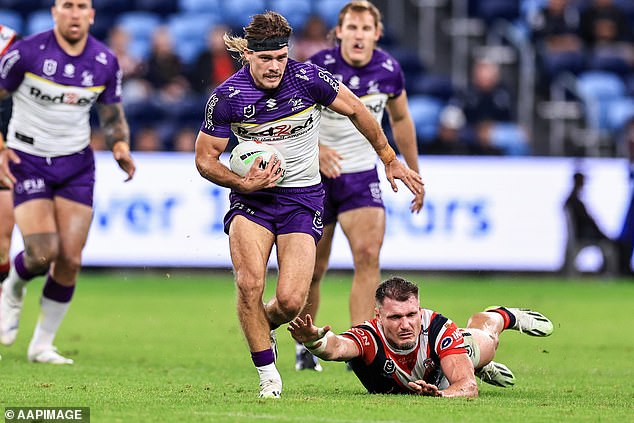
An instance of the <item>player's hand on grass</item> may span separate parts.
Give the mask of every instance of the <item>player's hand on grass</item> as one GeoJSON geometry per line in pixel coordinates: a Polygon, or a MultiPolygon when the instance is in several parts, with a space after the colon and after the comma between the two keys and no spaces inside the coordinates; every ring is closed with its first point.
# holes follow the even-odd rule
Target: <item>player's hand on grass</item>
{"type": "Polygon", "coordinates": [[[318,327],[314,325],[310,314],[307,314],[304,319],[298,316],[293,321],[289,322],[287,330],[291,333],[292,337],[298,342],[303,343],[310,342],[314,342],[324,337],[325,335],[331,328],[330,326],[318,327]]]}
{"type": "Polygon", "coordinates": [[[422,380],[416,380],[418,381],[408,383],[409,387],[413,389],[416,394],[426,396],[443,396],[442,391],[439,390],[437,386],[428,383],[422,380]]]}

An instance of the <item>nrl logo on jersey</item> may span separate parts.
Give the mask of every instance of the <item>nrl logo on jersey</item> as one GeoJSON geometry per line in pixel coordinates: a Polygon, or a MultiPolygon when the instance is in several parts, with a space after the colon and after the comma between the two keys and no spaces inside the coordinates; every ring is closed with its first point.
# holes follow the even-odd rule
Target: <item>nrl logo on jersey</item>
{"type": "Polygon", "coordinates": [[[255,112],[255,106],[252,104],[248,105],[243,108],[243,113],[245,118],[248,119],[254,116],[255,112]]]}

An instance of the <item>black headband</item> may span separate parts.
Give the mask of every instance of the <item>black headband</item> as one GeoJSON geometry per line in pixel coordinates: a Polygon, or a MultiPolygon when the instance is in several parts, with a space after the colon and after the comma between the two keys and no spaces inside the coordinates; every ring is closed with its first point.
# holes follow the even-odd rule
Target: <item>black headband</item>
{"type": "Polygon", "coordinates": [[[278,50],[284,47],[288,46],[289,38],[287,37],[275,37],[262,40],[247,39],[247,49],[254,51],[263,51],[278,50]]]}

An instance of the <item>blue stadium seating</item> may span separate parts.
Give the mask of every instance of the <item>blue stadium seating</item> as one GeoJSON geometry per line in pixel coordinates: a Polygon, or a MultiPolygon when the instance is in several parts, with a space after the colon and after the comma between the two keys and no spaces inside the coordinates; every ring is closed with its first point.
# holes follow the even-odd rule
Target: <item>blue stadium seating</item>
{"type": "Polygon", "coordinates": [[[634,98],[627,97],[612,101],[608,104],[607,117],[607,129],[614,133],[620,132],[628,121],[634,118],[634,98]]]}
{"type": "Polygon", "coordinates": [[[222,2],[222,9],[228,24],[233,27],[241,27],[245,26],[250,22],[251,16],[265,11],[267,6],[265,0],[229,0],[222,2]]]}
{"type": "Polygon", "coordinates": [[[312,12],[311,0],[270,0],[269,3],[270,10],[273,10],[285,16],[286,18],[294,29],[294,31],[299,32],[312,12]]]}
{"type": "Polygon", "coordinates": [[[339,12],[343,6],[345,6],[348,2],[348,0],[321,0],[314,3],[315,8],[315,12],[322,17],[329,27],[333,27],[337,25],[339,12]]]}
{"type": "Polygon", "coordinates": [[[54,25],[54,22],[49,9],[42,9],[31,13],[28,18],[25,29],[26,35],[37,33],[52,29],[54,25]]]}
{"type": "Polygon", "coordinates": [[[438,99],[430,96],[419,95],[410,97],[409,96],[408,103],[410,111],[415,127],[419,143],[423,143],[430,142],[435,136],[437,132],[439,118],[441,111],[445,104],[438,99]]]}
{"type": "Polygon", "coordinates": [[[577,79],[577,89],[586,108],[586,119],[591,128],[598,130],[602,130],[607,129],[608,125],[607,123],[609,104],[613,101],[624,98],[626,92],[624,83],[617,75],[608,72],[592,71],[588,71],[581,74],[577,79]]]}
{"type": "Polygon", "coordinates": [[[136,10],[144,10],[151,11],[165,17],[170,14],[178,12],[178,0],[130,0],[134,1],[134,5],[136,10]]]}
{"type": "Polygon", "coordinates": [[[218,19],[216,15],[196,13],[183,13],[179,14],[174,14],[169,17],[167,21],[167,26],[174,44],[174,49],[184,63],[189,64],[194,62],[199,52],[205,48],[207,34],[213,27],[217,23],[218,19]]]}
{"type": "Polygon", "coordinates": [[[219,10],[220,6],[220,0],[179,0],[179,11],[186,13],[209,13],[214,12],[219,10]]]}
{"type": "Polygon", "coordinates": [[[505,155],[516,156],[526,155],[529,153],[527,133],[516,123],[496,123],[491,130],[491,145],[502,150],[505,155]]]}
{"type": "Polygon", "coordinates": [[[129,12],[122,13],[116,21],[116,24],[122,26],[130,35],[133,40],[140,40],[149,41],[152,37],[152,35],[156,28],[161,24],[162,20],[160,16],[152,12],[140,11],[131,11],[129,12]]]}
{"type": "Polygon", "coordinates": [[[23,19],[21,15],[17,12],[11,10],[5,9],[0,9],[0,24],[4,25],[13,29],[19,33],[23,33],[23,19]]]}

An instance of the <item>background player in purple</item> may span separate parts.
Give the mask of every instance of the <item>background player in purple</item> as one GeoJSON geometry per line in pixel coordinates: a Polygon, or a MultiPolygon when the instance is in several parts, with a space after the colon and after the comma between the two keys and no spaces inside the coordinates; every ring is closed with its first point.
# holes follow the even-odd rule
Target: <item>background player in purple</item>
{"type": "MultiPolygon", "coordinates": [[[[319,134],[320,150],[320,168],[325,191],[324,214],[324,233],[317,247],[316,263],[306,307],[301,314],[316,316],[319,305],[320,283],[327,270],[335,228],[338,221],[349,243],[354,263],[354,272],[349,301],[351,325],[356,325],[372,317],[374,306],[374,292],[380,281],[379,256],[385,233],[385,214],[376,166],[376,156],[360,132],[347,119],[331,111],[326,111],[323,116],[319,134]]],[[[397,61],[386,52],[376,48],[377,42],[382,34],[381,12],[368,1],[352,1],[341,9],[335,31],[339,46],[316,53],[309,61],[328,70],[356,94],[379,122],[387,109],[396,143],[408,166],[418,173],[418,156],[415,129],[409,110],[402,71],[397,61]]],[[[316,359],[300,345],[296,347],[296,370],[311,369],[320,371],[321,367],[316,359]]],[[[416,194],[411,204],[411,212],[419,213],[423,205],[424,195],[424,191],[416,194]]]]}
{"type": "Polygon", "coordinates": [[[99,117],[114,158],[130,180],[136,170],[129,151],[129,131],[121,104],[121,74],[116,57],[105,46],[87,33],[96,15],[90,0],[56,0],[51,9],[55,28],[16,42],[2,58],[0,65],[0,99],[12,92],[13,110],[7,133],[7,148],[0,153],[0,184],[13,189],[14,214],[26,248],[16,256],[0,297],[0,343],[10,345],[15,341],[27,282],[37,276],[47,274],[41,300],[41,313],[26,355],[30,361],[72,365],[73,360],[59,355],[52,343],[72,298],[81,264],[81,256],[92,218],[95,169],[93,150],[89,147],[90,136],[89,111],[96,102],[99,117]]]}
{"type": "Polygon", "coordinates": [[[313,325],[311,316],[299,317],[289,324],[288,328],[295,340],[302,343],[317,356],[325,360],[348,361],[355,373],[369,393],[406,393],[430,396],[457,397],[478,397],[478,387],[474,375],[479,376],[484,382],[505,388],[514,384],[515,378],[512,372],[502,364],[492,361],[499,345],[499,336],[504,330],[511,329],[533,336],[549,336],[553,331],[553,323],[540,313],[528,309],[510,308],[495,306],[471,316],[465,329],[458,328],[455,323],[443,315],[420,306],[418,286],[400,277],[393,277],[380,284],[375,293],[375,318],[354,327],[339,336],[330,332],[330,326],[320,327],[313,325]]]}
{"type": "Polygon", "coordinates": [[[323,107],[329,107],[352,120],[367,138],[384,163],[392,188],[397,189],[394,178],[401,179],[410,190],[418,194],[423,189],[420,176],[398,161],[378,123],[354,94],[332,77],[330,73],[314,65],[297,62],[288,58],[288,40],[292,30],[285,18],[273,11],[254,16],[245,30],[245,38],[224,36],[228,49],[240,54],[245,66],[213,91],[207,103],[204,120],[196,142],[196,165],[201,175],[215,184],[231,188],[230,209],[225,217],[225,231],[229,234],[230,253],[235,271],[238,316],[260,378],[260,397],[279,398],[282,388],[281,378],[275,366],[274,346],[270,336],[276,328],[296,317],[304,305],[308,291],[314,263],[316,246],[322,232],[323,190],[320,182],[317,133],[323,107]],[[279,164],[271,159],[264,169],[259,169],[260,157],[244,177],[240,177],[220,162],[219,157],[226,147],[232,130],[240,141],[255,140],[275,146],[285,158],[287,167],[283,178],[278,174],[279,164]],[[279,273],[275,296],[264,304],[262,299],[268,262],[274,244],[277,249],[279,273]]]}

